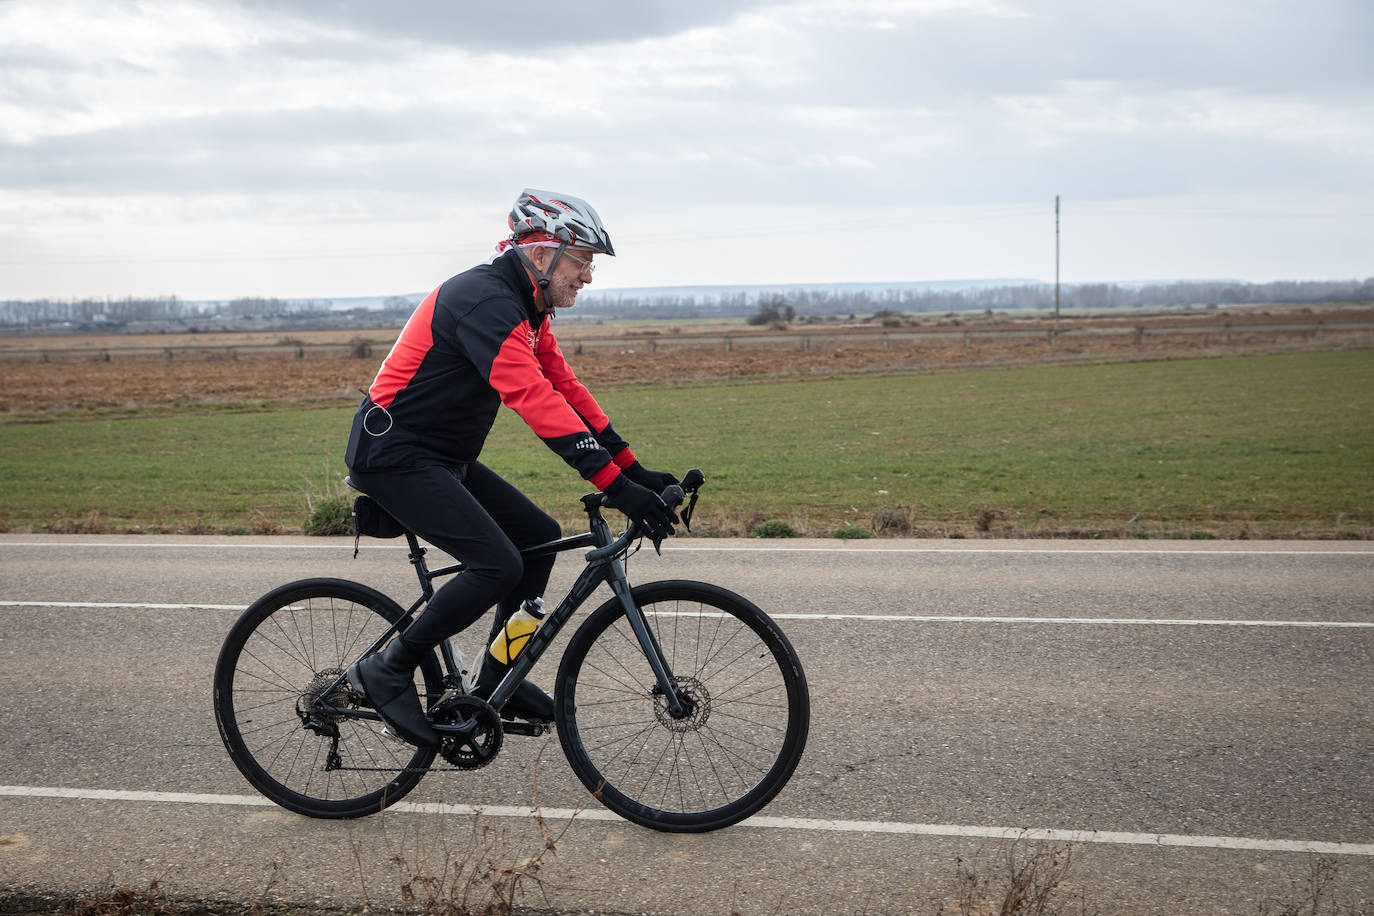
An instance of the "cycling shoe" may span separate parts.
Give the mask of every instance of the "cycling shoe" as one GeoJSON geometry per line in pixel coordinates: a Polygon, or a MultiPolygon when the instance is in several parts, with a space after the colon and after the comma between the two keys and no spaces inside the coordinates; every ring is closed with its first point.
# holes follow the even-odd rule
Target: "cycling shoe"
{"type": "Polygon", "coordinates": [[[414,682],[414,674],[424,653],[415,653],[397,637],[377,654],[366,657],[349,668],[347,674],[349,681],[364,693],[392,732],[411,744],[423,747],[439,745],[441,738],[424,714],[414,682]]]}
{"type": "Polygon", "coordinates": [[[554,700],[547,692],[529,681],[521,683],[514,693],[501,710],[501,715],[506,719],[521,718],[529,720],[552,721],[554,717],[554,700]]]}
{"type": "MultiPolygon", "coordinates": [[[[554,701],[550,695],[535,684],[524,680],[501,709],[501,717],[508,719],[520,718],[532,720],[551,721],[554,717],[554,701]]],[[[506,673],[507,667],[489,657],[485,661],[477,682],[472,692],[481,699],[488,699],[506,673]]]]}

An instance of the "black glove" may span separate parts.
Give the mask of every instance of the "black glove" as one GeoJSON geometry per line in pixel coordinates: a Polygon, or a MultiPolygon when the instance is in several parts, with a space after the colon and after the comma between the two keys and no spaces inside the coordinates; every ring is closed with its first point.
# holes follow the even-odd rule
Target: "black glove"
{"type": "Polygon", "coordinates": [[[656,493],[660,494],[668,487],[679,483],[679,479],[670,473],[652,471],[644,468],[637,459],[621,471],[632,481],[656,493]]]}
{"type": "Polygon", "coordinates": [[[642,533],[657,542],[674,533],[673,523],[678,522],[677,516],[666,505],[657,493],[635,482],[622,473],[607,486],[605,491],[611,504],[639,526],[642,533]]]}

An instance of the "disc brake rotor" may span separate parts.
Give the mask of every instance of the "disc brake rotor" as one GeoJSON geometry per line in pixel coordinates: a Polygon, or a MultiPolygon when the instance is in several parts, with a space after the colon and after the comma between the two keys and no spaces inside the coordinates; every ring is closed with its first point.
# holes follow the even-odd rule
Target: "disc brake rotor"
{"type": "Polygon", "coordinates": [[[681,676],[673,678],[678,698],[685,707],[685,714],[679,718],[674,718],[669,711],[666,697],[656,689],[653,693],[655,715],[659,723],[671,731],[682,732],[698,730],[706,724],[710,716],[711,700],[709,692],[703,683],[696,678],[681,676]]]}

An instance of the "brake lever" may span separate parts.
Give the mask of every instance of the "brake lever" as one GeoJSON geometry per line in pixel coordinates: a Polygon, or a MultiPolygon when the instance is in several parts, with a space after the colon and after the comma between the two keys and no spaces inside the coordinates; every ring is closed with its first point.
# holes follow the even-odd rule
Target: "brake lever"
{"type": "Polygon", "coordinates": [[[691,533],[691,520],[698,498],[698,492],[693,490],[686,506],[680,513],[680,517],[685,530],[691,533]]]}

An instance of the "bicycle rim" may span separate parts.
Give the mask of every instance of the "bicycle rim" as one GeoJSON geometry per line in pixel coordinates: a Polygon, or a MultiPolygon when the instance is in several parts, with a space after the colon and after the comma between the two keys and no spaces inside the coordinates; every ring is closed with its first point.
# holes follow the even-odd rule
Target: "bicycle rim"
{"type": "MultiPolygon", "coordinates": [[[[331,736],[309,728],[299,715],[393,623],[404,614],[400,607],[384,595],[358,583],[329,579],[313,579],[286,585],[263,596],[244,613],[227,636],[215,671],[215,711],[222,739],[236,766],[256,789],[285,808],[313,817],[342,818],[372,814],[411,791],[434,758],[434,750],[417,748],[382,735],[382,722],[339,716],[313,722],[325,730],[338,729],[337,749],[331,736]]],[[[421,667],[426,694],[438,696],[442,683],[438,662],[431,656],[421,667]]],[[[347,705],[342,692],[332,696],[333,705],[347,705]]]]}
{"type": "Polygon", "coordinates": [[[809,696],[800,663],[787,638],[759,608],[733,592],[703,583],[660,582],[634,588],[633,594],[662,649],[680,693],[689,700],[689,714],[674,720],[618,600],[607,601],[578,629],[564,655],[558,676],[557,725],[564,752],[581,781],[610,809],[634,822],[660,830],[701,832],[728,826],[756,813],[783,788],[801,758],[809,724],[809,696]]]}

